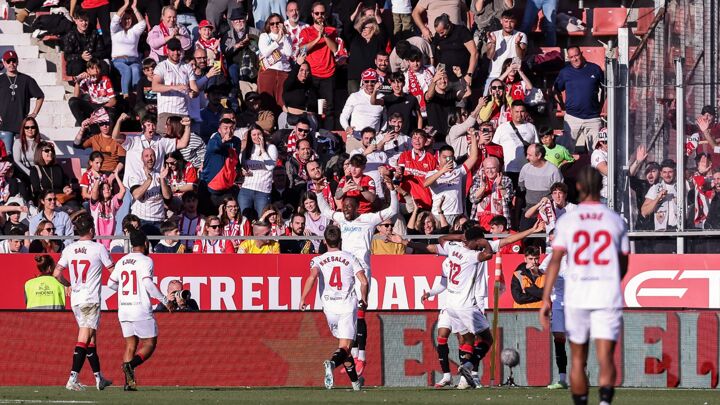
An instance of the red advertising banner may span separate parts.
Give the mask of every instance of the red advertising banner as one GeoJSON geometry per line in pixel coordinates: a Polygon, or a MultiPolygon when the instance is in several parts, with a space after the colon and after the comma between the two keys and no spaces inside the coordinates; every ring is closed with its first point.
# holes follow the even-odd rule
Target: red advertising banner
{"type": "MultiPolygon", "coordinates": [[[[322,386],[323,361],[331,356],[337,345],[321,312],[217,312],[158,314],[159,336],[157,349],[152,357],[137,369],[136,376],[141,389],[146,386],[322,386]]],[[[718,388],[719,352],[718,313],[711,311],[664,311],[626,310],[624,316],[624,328],[615,355],[618,372],[617,384],[627,387],[651,387],[718,388]]],[[[68,375],[78,328],[71,312],[20,312],[0,311],[0,338],[6,355],[0,358],[0,385],[64,385],[68,375]]],[[[441,377],[435,348],[437,311],[373,311],[366,314],[368,328],[366,384],[372,386],[429,386],[441,377]]],[[[515,381],[522,386],[543,386],[557,379],[552,340],[549,332],[540,329],[536,311],[502,310],[499,316],[499,330],[495,337],[499,349],[512,348],[519,350],[520,363],[513,371],[515,381]]],[[[105,375],[119,385],[123,383],[120,368],[124,344],[116,312],[105,312],[98,333],[98,351],[105,375]]],[[[591,354],[587,367],[592,385],[597,383],[597,364],[591,354]]],[[[489,366],[490,360],[487,356],[482,363],[480,373],[483,384],[490,384],[489,366]]],[[[457,365],[457,340],[452,336],[449,342],[453,370],[457,365]]],[[[94,381],[89,364],[85,364],[79,380],[87,384],[94,381]]],[[[494,382],[503,382],[510,370],[498,365],[494,382]]],[[[336,386],[350,386],[347,377],[336,372],[336,386]]]]}
{"type": "MultiPolygon", "coordinates": [[[[154,255],[156,280],[164,292],[170,280],[181,279],[202,310],[216,310],[276,311],[297,310],[304,280],[308,273],[309,255],[159,255],[154,255]]],[[[629,271],[623,282],[625,304],[632,308],[720,308],[720,261],[716,255],[632,255],[629,271]]],[[[372,282],[369,300],[370,309],[387,310],[415,310],[434,309],[443,304],[443,294],[423,304],[420,299],[423,292],[428,290],[440,280],[440,268],[443,258],[430,255],[406,255],[402,256],[372,256],[372,282]]],[[[24,282],[37,275],[33,255],[0,255],[3,270],[4,292],[0,298],[0,309],[25,309],[24,282]]],[[[499,308],[512,308],[513,302],[509,289],[513,271],[523,260],[523,255],[503,255],[503,270],[507,291],[500,296],[499,308]]],[[[115,292],[103,287],[103,309],[116,309],[115,292]]],[[[489,274],[494,274],[494,259],[488,262],[489,274]]],[[[105,283],[109,274],[104,275],[105,283]]]]}

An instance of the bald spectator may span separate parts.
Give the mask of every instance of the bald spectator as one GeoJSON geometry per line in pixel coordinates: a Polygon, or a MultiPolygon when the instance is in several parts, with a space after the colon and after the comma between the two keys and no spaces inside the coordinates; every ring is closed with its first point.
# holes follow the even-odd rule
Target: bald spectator
{"type": "Polygon", "coordinates": [[[464,1],[460,0],[420,0],[412,11],[412,17],[415,23],[424,38],[429,42],[436,31],[436,27],[432,23],[442,14],[447,14],[450,20],[454,24],[464,24],[467,8],[464,1]],[[424,16],[428,22],[427,27],[423,20],[424,16]]]}
{"type": "Polygon", "coordinates": [[[166,213],[164,201],[172,199],[172,192],[168,180],[169,169],[165,166],[158,172],[154,170],[156,159],[156,155],[154,149],[147,147],[142,152],[143,172],[132,176],[129,180],[129,184],[133,199],[131,209],[132,213],[140,218],[141,222],[141,229],[149,235],[160,235],[159,229],[160,223],[166,219],[166,213]]]}

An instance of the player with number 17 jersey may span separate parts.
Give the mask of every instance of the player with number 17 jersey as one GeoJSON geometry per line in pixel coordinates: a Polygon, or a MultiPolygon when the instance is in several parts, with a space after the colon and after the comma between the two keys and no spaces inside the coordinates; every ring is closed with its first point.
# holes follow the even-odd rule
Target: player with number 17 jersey
{"type": "MultiPolygon", "coordinates": [[[[69,270],[71,289],[71,301],[73,307],[90,304],[100,304],[101,298],[102,271],[104,267],[111,271],[114,265],[106,248],[102,244],[89,240],[80,240],[69,245],[64,249],[58,262],[59,267],[69,270]]],[[[93,329],[98,329],[96,324],[93,329]]]]}

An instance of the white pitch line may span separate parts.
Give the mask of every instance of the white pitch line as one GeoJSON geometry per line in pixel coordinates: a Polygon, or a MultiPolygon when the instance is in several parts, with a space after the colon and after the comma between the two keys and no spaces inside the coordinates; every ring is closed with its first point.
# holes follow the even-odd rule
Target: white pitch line
{"type": "Polygon", "coordinates": [[[94,401],[90,401],[68,400],[35,400],[13,399],[0,399],[0,404],[5,404],[28,403],[42,403],[65,404],[94,404],[98,402],[94,401]]]}

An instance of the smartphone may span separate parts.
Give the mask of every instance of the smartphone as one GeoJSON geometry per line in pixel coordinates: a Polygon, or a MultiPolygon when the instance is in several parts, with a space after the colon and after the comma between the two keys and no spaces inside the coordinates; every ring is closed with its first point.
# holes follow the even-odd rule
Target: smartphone
{"type": "Polygon", "coordinates": [[[437,70],[438,72],[445,71],[446,69],[446,67],[444,63],[439,63],[437,66],[437,70]]]}
{"type": "Polygon", "coordinates": [[[221,67],[221,61],[217,60],[219,61],[215,61],[213,65],[213,68],[218,69],[222,68],[221,67]]]}

